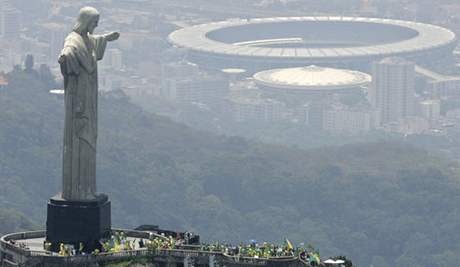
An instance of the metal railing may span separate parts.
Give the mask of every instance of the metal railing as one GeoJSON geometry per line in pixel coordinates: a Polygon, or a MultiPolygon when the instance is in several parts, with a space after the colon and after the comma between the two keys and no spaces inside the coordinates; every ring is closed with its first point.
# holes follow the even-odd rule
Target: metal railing
{"type": "MultiPolygon", "coordinates": [[[[94,254],[67,256],[60,256],[55,253],[49,252],[42,250],[38,251],[25,248],[17,247],[21,240],[38,238],[42,238],[46,236],[46,231],[36,231],[32,232],[27,232],[15,233],[4,236],[0,239],[2,252],[13,253],[27,257],[41,258],[41,262],[68,263],[84,263],[107,262],[116,261],[133,258],[144,257],[153,257],[182,259],[187,257],[194,258],[206,258],[212,255],[220,257],[223,260],[228,262],[253,265],[265,265],[270,262],[275,263],[286,263],[298,261],[309,267],[310,265],[296,256],[265,258],[246,257],[229,255],[219,251],[204,251],[201,246],[187,245],[180,246],[175,249],[154,249],[142,248],[134,250],[128,250],[116,252],[105,252],[94,254]],[[13,240],[19,243],[14,244],[9,242],[13,240]]],[[[118,229],[112,229],[115,231],[124,232],[127,236],[131,237],[148,239],[152,235],[148,232],[118,229]]],[[[164,238],[162,235],[152,234],[156,237],[164,238]]]]}

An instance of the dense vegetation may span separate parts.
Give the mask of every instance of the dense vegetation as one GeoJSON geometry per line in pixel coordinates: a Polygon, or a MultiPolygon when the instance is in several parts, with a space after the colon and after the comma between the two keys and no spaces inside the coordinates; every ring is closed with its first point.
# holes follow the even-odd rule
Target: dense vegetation
{"type": "Polygon", "coordinates": [[[27,219],[26,219],[24,215],[12,210],[4,209],[0,208],[0,235],[6,234],[8,233],[24,231],[33,229],[37,227],[33,224],[27,219]]]}
{"type": "MultiPolygon", "coordinates": [[[[304,242],[313,244],[324,255],[347,255],[360,266],[386,267],[457,266],[460,261],[460,192],[457,165],[434,157],[422,150],[400,143],[385,142],[316,149],[308,151],[250,142],[238,137],[222,137],[196,131],[161,117],[153,115],[130,103],[128,98],[120,91],[100,96],[100,110],[98,156],[98,181],[100,190],[110,195],[113,207],[113,221],[116,226],[131,227],[146,223],[159,224],[166,228],[197,231],[207,240],[246,241],[252,239],[280,242],[285,237],[296,243],[304,242]]],[[[10,86],[0,94],[0,207],[24,213],[37,224],[44,225],[47,199],[60,189],[61,150],[63,121],[63,97],[47,93],[46,81],[41,81],[34,75],[17,70],[9,74],[10,86]]],[[[0,211],[0,232],[32,227],[23,218],[0,211]],[[16,223],[13,227],[3,221],[3,216],[16,223]]]]}

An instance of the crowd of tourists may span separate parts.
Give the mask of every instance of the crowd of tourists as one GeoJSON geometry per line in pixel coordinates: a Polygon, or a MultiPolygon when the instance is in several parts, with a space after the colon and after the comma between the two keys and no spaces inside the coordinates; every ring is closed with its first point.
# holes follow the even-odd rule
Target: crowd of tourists
{"type": "MultiPolygon", "coordinates": [[[[106,240],[100,240],[101,249],[95,249],[91,254],[96,255],[102,252],[107,253],[112,253],[124,251],[130,251],[135,249],[136,240],[128,240],[127,235],[123,232],[115,232],[106,240]]],[[[58,255],[62,256],[66,256],[85,255],[84,243],[80,242],[77,248],[72,245],[62,244],[64,243],[59,244],[58,255]]],[[[43,246],[45,251],[51,251],[52,244],[48,241],[44,241],[43,246]]]]}
{"type": "Polygon", "coordinates": [[[166,237],[162,236],[164,237],[155,237],[148,240],[140,240],[139,243],[139,247],[145,247],[150,250],[173,249],[174,249],[181,244],[180,240],[176,240],[175,238],[168,236],[170,237],[166,237]]]}
{"type": "MultiPolygon", "coordinates": [[[[126,234],[121,232],[114,232],[108,240],[101,241],[101,252],[97,249],[91,253],[96,255],[102,252],[107,253],[114,253],[124,251],[130,251],[139,248],[145,248],[152,251],[180,249],[189,249],[220,253],[239,260],[240,258],[269,259],[299,258],[312,266],[324,266],[321,260],[319,252],[315,250],[312,246],[305,246],[303,243],[295,248],[287,238],[283,244],[275,244],[266,242],[260,243],[253,240],[246,244],[241,243],[235,246],[230,244],[216,242],[208,244],[204,243],[197,246],[190,247],[186,245],[183,239],[171,237],[173,236],[155,235],[151,234],[149,238],[129,240],[126,234]]],[[[70,247],[60,243],[59,251],[59,255],[64,256],[68,256],[84,254],[84,246],[81,242],[79,248],[70,247]]],[[[45,249],[49,248],[52,244],[44,242],[45,249]]],[[[352,266],[351,262],[347,262],[346,266],[352,266]]]]}
{"type": "Polygon", "coordinates": [[[8,241],[10,242],[9,243],[14,246],[16,246],[20,248],[26,250],[30,248],[24,243],[20,242],[16,242],[16,241],[12,239],[8,241]]]}
{"type": "MultiPolygon", "coordinates": [[[[318,266],[321,261],[319,253],[312,248],[308,248],[304,246],[294,247],[288,239],[282,245],[265,242],[259,243],[253,240],[247,244],[242,243],[236,246],[217,242],[209,244],[203,244],[194,247],[195,250],[222,253],[228,256],[261,259],[268,259],[288,257],[299,257],[313,266],[318,266]]],[[[101,250],[97,249],[91,254],[108,253],[114,253],[124,251],[130,251],[139,248],[145,248],[153,251],[160,250],[169,250],[179,248],[188,248],[183,246],[185,242],[181,239],[177,239],[171,236],[156,236],[152,234],[148,239],[128,240],[127,235],[121,232],[114,232],[108,240],[101,241],[101,250]]],[[[81,242],[78,248],[61,244],[60,245],[58,254],[62,256],[71,256],[80,254],[84,254],[84,246],[81,242]]],[[[52,244],[45,242],[44,245],[45,250],[49,250],[52,244]]]]}
{"type": "MultiPolygon", "coordinates": [[[[125,233],[121,231],[119,233],[118,231],[113,233],[109,239],[102,242],[101,241],[102,248],[102,252],[107,252],[111,253],[125,251],[130,251],[135,249],[136,240],[128,240],[126,233],[125,233]]],[[[95,251],[96,254],[100,251],[95,251]]]]}
{"type": "MultiPolygon", "coordinates": [[[[306,247],[302,244],[298,247],[294,247],[290,241],[286,239],[286,241],[282,245],[265,242],[259,244],[258,242],[252,241],[247,244],[242,243],[236,246],[229,244],[221,243],[217,242],[208,244],[205,243],[193,248],[203,251],[222,253],[228,256],[237,257],[242,257],[259,259],[263,258],[268,259],[288,257],[299,257],[313,266],[319,266],[321,261],[320,254],[311,247],[306,247]]],[[[170,236],[166,237],[164,236],[160,237],[156,236],[148,240],[139,240],[139,248],[147,247],[145,248],[152,250],[170,249],[183,248],[187,249],[187,247],[183,247],[184,243],[183,240],[174,238],[170,236]]]]}
{"type": "MultiPolygon", "coordinates": [[[[59,256],[68,256],[81,255],[86,254],[82,251],[84,250],[84,246],[83,243],[80,242],[78,248],[76,248],[73,246],[66,245],[62,243],[59,246],[59,250],[58,252],[59,256]]],[[[46,251],[50,250],[52,244],[50,242],[46,242],[45,240],[44,247],[46,251]]]]}
{"type": "Polygon", "coordinates": [[[260,244],[254,241],[247,244],[242,243],[237,246],[217,243],[204,245],[202,246],[202,250],[207,251],[211,251],[224,253],[225,255],[237,257],[260,258],[270,259],[288,257],[300,257],[309,262],[313,266],[319,265],[321,261],[319,253],[312,248],[307,248],[304,246],[294,247],[290,241],[286,239],[285,243],[283,245],[264,242],[260,244]]]}

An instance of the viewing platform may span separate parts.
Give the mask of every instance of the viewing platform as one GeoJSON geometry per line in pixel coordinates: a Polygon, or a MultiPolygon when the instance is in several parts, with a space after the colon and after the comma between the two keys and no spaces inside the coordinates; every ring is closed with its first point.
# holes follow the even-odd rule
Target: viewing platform
{"type": "MultiPolygon", "coordinates": [[[[139,246],[139,241],[146,242],[153,236],[159,238],[166,238],[166,237],[152,232],[144,231],[113,229],[114,232],[121,232],[125,234],[128,240],[137,245],[130,250],[125,250],[117,252],[106,252],[66,256],[59,255],[59,253],[44,250],[44,244],[46,231],[23,232],[6,235],[0,238],[0,259],[1,267],[12,267],[21,266],[34,267],[101,266],[105,264],[144,259],[148,262],[145,266],[166,267],[186,267],[190,266],[205,267],[212,267],[225,266],[229,267],[250,266],[295,267],[311,267],[308,263],[297,256],[290,256],[265,258],[233,256],[220,251],[204,251],[200,245],[186,245],[178,246],[173,249],[154,249],[139,246]]],[[[326,266],[321,263],[321,266],[326,266]]]]}

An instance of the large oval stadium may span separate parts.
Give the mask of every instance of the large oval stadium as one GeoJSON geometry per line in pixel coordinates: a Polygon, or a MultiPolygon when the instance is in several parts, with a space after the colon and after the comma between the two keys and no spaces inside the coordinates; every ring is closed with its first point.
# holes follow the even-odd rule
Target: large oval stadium
{"type": "Polygon", "coordinates": [[[188,48],[190,60],[203,66],[215,69],[228,68],[242,68],[252,71],[275,68],[313,65],[311,64],[362,69],[368,68],[370,62],[387,57],[400,56],[424,65],[439,63],[452,57],[452,52],[457,43],[457,38],[452,31],[438,26],[414,22],[385,19],[349,17],[279,17],[281,18],[237,19],[188,27],[176,31],[170,34],[169,39],[172,44],[179,47],[188,48]]]}

